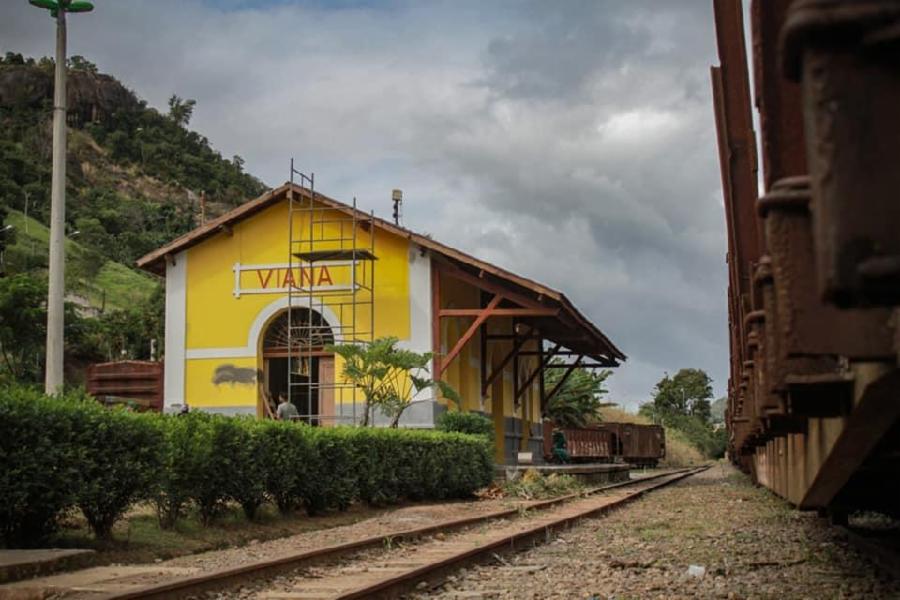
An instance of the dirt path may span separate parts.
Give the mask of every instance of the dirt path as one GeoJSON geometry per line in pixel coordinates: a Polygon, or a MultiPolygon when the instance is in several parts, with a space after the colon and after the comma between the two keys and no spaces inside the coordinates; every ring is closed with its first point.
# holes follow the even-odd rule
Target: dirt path
{"type": "Polygon", "coordinates": [[[599,600],[637,598],[809,598],[820,600],[835,598],[900,598],[900,580],[880,571],[848,543],[846,535],[810,513],[797,512],[765,490],[752,486],[746,478],[726,465],[717,467],[654,493],[604,518],[587,520],[549,544],[490,564],[463,570],[436,591],[415,598],[589,598],[599,600]],[[687,574],[691,565],[703,568],[702,577],[687,574]]]}

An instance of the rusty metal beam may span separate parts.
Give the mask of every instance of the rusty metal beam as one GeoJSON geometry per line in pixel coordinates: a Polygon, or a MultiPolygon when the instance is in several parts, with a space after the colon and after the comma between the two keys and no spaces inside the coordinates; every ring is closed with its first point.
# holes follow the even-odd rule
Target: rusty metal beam
{"type": "Polygon", "coordinates": [[[759,111],[761,148],[765,188],[768,192],[779,179],[807,174],[806,152],[803,125],[802,97],[800,85],[784,77],[780,65],[779,47],[777,43],[786,18],[787,10],[794,0],[752,0],[751,5],[751,21],[756,105],[759,111]]]}
{"type": "Polygon", "coordinates": [[[751,274],[751,264],[757,261],[763,247],[762,230],[758,225],[755,209],[757,194],[757,157],[751,110],[751,104],[741,0],[713,0],[715,18],[721,87],[714,86],[714,94],[721,109],[722,122],[718,124],[720,135],[720,157],[723,179],[723,188],[726,193],[726,210],[731,212],[736,255],[741,275],[741,282],[749,282],[751,274]]]}
{"type": "Polygon", "coordinates": [[[538,365],[517,391],[514,399],[514,403],[518,403],[520,398],[528,388],[534,381],[537,376],[542,373],[552,359],[556,356],[561,344],[557,343],[549,353],[544,353],[542,349],[539,353],[540,356],[538,365]]]}
{"type": "Polygon", "coordinates": [[[887,433],[900,417],[900,370],[892,369],[886,374],[867,385],[846,421],[841,432],[799,504],[800,508],[817,508],[827,506],[856,472],[878,443],[887,433]]]}
{"type": "Polygon", "coordinates": [[[496,312],[496,308],[503,299],[503,296],[496,294],[485,308],[481,309],[477,309],[477,315],[475,320],[457,342],[447,355],[443,358],[439,373],[442,374],[450,364],[458,355],[483,324],[496,312]]]}

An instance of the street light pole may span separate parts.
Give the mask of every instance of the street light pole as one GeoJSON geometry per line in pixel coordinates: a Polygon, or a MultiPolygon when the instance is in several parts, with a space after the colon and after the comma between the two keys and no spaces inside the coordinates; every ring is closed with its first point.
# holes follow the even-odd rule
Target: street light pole
{"type": "Polygon", "coordinates": [[[31,5],[50,10],[57,23],[53,118],[53,144],[49,254],[49,283],[48,288],[45,391],[49,395],[59,393],[63,385],[64,339],[64,322],[65,254],[64,250],[65,234],[66,128],[67,103],[66,90],[66,12],[88,12],[94,8],[90,3],[67,0],[30,0],[31,5]]]}
{"type": "Polygon", "coordinates": [[[57,33],[53,117],[53,146],[49,251],[49,284],[48,289],[45,391],[48,395],[58,393],[63,384],[64,340],[64,279],[65,259],[64,244],[66,161],[66,115],[67,111],[66,84],[66,10],[56,10],[57,33]]]}

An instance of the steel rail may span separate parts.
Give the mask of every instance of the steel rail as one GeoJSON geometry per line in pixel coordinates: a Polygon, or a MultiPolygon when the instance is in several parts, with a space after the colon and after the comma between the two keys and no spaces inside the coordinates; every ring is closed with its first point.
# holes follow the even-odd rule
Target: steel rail
{"type": "MultiPolygon", "coordinates": [[[[444,580],[445,575],[460,568],[464,565],[474,563],[487,558],[493,558],[500,554],[521,549],[530,543],[536,545],[538,540],[549,541],[553,533],[583,519],[606,513],[623,506],[651,491],[681,480],[692,475],[708,469],[709,465],[698,468],[683,470],[675,474],[670,473],[666,474],[669,478],[633,492],[612,502],[539,524],[526,530],[509,535],[497,540],[464,550],[442,560],[438,560],[388,579],[334,596],[332,600],[352,600],[360,598],[392,598],[419,587],[424,581],[427,587],[433,587],[444,580]]],[[[634,480],[635,484],[646,482],[647,478],[640,480],[634,480]]]]}
{"type": "MultiPolygon", "coordinates": [[[[333,560],[363,550],[385,546],[386,542],[408,541],[436,533],[450,532],[483,522],[501,519],[521,514],[521,508],[517,507],[411,529],[407,529],[328,546],[184,577],[131,590],[110,593],[102,596],[103,600],[148,600],[178,598],[195,595],[206,591],[223,590],[239,582],[262,578],[333,560]]],[[[585,491],[536,502],[525,507],[525,512],[542,511],[561,504],[611,490],[638,485],[668,477],[668,480],[635,492],[601,510],[601,512],[626,503],[649,491],[709,468],[708,466],[678,469],[637,479],[591,488],[585,491]]],[[[578,517],[564,519],[559,522],[565,524],[588,515],[579,515],[578,517]]],[[[445,565],[435,565],[433,571],[441,570],[445,565]]],[[[416,583],[422,580],[422,576],[414,575],[416,583]]],[[[546,527],[542,524],[539,529],[543,533],[546,527]]]]}

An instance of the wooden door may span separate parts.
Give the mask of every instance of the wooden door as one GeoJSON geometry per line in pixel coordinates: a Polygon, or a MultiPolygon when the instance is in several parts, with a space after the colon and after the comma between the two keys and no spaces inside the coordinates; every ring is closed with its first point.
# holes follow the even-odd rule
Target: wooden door
{"type": "Polygon", "coordinates": [[[318,362],[318,381],[320,425],[327,426],[331,426],[335,424],[335,408],[334,389],[333,385],[334,381],[334,355],[329,356],[320,356],[318,362]]]}

